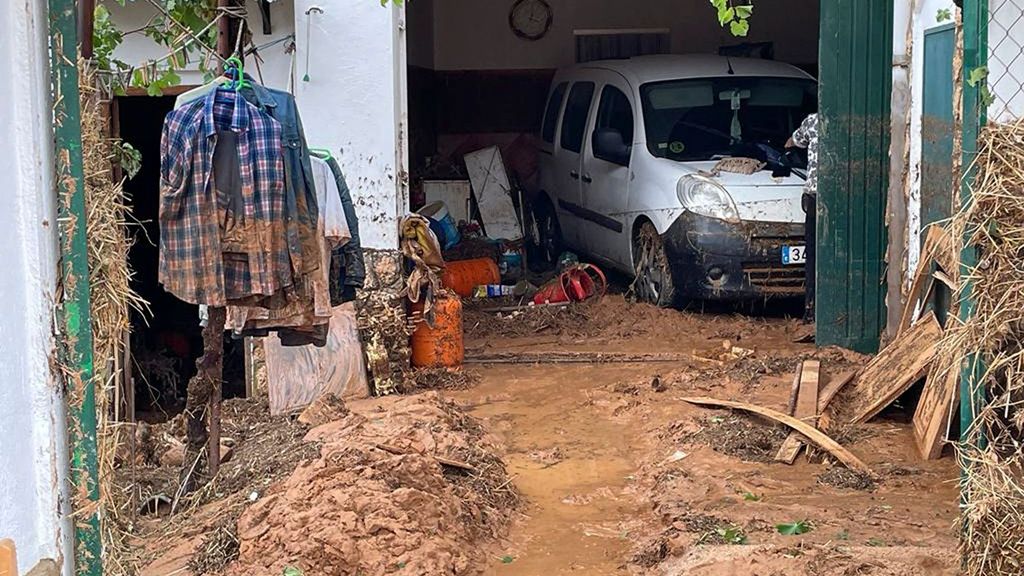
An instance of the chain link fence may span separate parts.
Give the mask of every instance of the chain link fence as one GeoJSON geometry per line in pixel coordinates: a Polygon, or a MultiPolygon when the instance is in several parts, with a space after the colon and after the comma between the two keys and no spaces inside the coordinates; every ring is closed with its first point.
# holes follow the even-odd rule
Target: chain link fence
{"type": "Polygon", "coordinates": [[[990,105],[988,109],[988,117],[991,122],[1007,122],[1024,116],[1024,0],[989,0],[988,51],[988,85],[990,105]]]}

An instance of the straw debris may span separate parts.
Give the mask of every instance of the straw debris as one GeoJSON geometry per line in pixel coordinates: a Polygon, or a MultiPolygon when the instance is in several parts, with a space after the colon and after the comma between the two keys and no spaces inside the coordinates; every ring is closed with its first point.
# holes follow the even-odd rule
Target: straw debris
{"type": "Polygon", "coordinates": [[[120,485],[115,481],[114,471],[119,454],[133,450],[134,434],[121,424],[132,405],[122,396],[122,383],[126,370],[125,338],[130,328],[130,313],[133,309],[143,313],[148,312],[148,304],[131,289],[132,272],[129,267],[128,258],[131,245],[126,216],[130,212],[121,179],[114,172],[120,143],[108,137],[108,127],[102,95],[95,87],[95,72],[89,64],[80,61],[79,87],[81,98],[81,121],[86,213],[86,226],[94,358],[98,431],[98,452],[100,483],[100,499],[105,575],[136,574],[128,539],[128,527],[132,520],[131,487],[120,485]],[[126,449],[124,443],[133,444],[126,449]]]}
{"type": "Polygon", "coordinates": [[[974,314],[965,322],[952,323],[940,345],[938,376],[977,360],[983,375],[977,380],[985,387],[974,395],[974,423],[967,431],[957,454],[964,468],[961,551],[965,574],[981,576],[1019,574],[1024,560],[1024,442],[1024,412],[1019,407],[1024,398],[1024,200],[1024,119],[1012,123],[987,126],[980,138],[972,202],[954,217],[951,226],[953,238],[967,238],[969,246],[978,250],[978,265],[965,272],[973,290],[974,314]]]}

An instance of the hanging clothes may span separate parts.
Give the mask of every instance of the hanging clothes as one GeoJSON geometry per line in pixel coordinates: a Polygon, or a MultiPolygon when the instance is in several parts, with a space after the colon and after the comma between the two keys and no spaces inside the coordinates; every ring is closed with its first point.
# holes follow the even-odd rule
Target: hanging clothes
{"type": "Polygon", "coordinates": [[[161,188],[159,212],[160,236],[158,280],[168,292],[189,303],[222,307],[230,303],[243,303],[278,307],[283,300],[284,290],[293,285],[292,265],[286,240],[286,166],[282,153],[282,124],[232,90],[215,89],[203,97],[167,114],[161,139],[161,188]]]}
{"type": "Polygon", "coordinates": [[[330,285],[332,304],[337,305],[355,300],[357,289],[363,288],[365,280],[365,262],[359,235],[359,220],[355,210],[353,201],[343,173],[336,159],[329,154],[313,150],[314,157],[324,159],[331,170],[345,214],[351,237],[343,247],[335,250],[331,260],[330,285]]]}
{"type": "MultiPolygon", "coordinates": [[[[281,124],[285,168],[287,176],[286,203],[289,247],[292,253],[294,268],[297,274],[314,271],[319,267],[316,227],[318,209],[312,174],[310,155],[297,105],[293,95],[284,91],[268,88],[256,83],[249,74],[243,74],[249,85],[240,92],[245,99],[281,124]]],[[[225,79],[219,78],[205,85],[193,89],[178,96],[175,104],[176,108],[202,98],[219,86],[225,79]]]]}
{"type": "Polygon", "coordinates": [[[278,331],[281,342],[286,345],[301,345],[309,343],[323,346],[328,330],[315,328],[330,322],[332,310],[329,288],[330,259],[334,248],[342,246],[351,238],[339,194],[327,164],[320,159],[314,158],[311,166],[317,203],[320,207],[317,228],[319,266],[316,272],[305,276],[302,292],[313,295],[311,299],[297,299],[276,310],[268,310],[264,308],[235,306],[229,307],[225,329],[243,335],[261,335],[272,330],[278,331]]]}

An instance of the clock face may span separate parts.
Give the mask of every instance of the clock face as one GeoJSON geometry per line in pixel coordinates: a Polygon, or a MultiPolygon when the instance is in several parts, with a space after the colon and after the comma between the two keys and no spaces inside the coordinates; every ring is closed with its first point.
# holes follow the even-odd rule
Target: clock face
{"type": "Polygon", "coordinates": [[[544,36],[552,24],[553,14],[550,5],[544,0],[517,0],[511,10],[509,17],[510,27],[517,36],[530,40],[537,40],[544,36]]]}

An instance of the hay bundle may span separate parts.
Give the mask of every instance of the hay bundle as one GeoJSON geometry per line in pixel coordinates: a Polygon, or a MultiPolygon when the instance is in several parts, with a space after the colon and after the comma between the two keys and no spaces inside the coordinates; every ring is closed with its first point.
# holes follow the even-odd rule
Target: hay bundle
{"type": "Polygon", "coordinates": [[[122,419],[117,384],[125,372],[125,336],[130,328],[130,308],[144,311],[148,305],[130,288],[131,276],[128,261],[130,244],[126,221],[129,210],[121,182],[116,180],[113,171],[115,143],[108,136],[108,123],[103,113],[103,101],[95,86],[93,70],[89,64],[80,61],[81,120],[87,230],[87,241],[96,390],[102,534],[104,547],[104,573],[109,575],[134,574],[136,570],[129,560],[127,526],[131,520],[130,490],[117,486],[114,480],[115,459],[125,451],[122,445],[135,435],[117,421],[122,419]]]}
{"type": "Polygon", "coordinates": [[[980,382],[984,389],[984,401],[972,406],[975,422],[966,432],[966,441],[958,453],[966,472],[963,488],[964,504],[962,511],[963,535],[961,546],[966,575],[1020,575],[1024,564],[1024,443],[1024,410],[1019,409],[1024,397],[1024,119],[1011,124],[990,126],[982,134],[973,190],[973,202],[952,220],[953,238],[966,238],[978,250],[979,264],[964,278],[972,283],[975,312],[968,321],[949,327],[939,349],[943,370],[958,370],[963,362],[978,358],[986,370],[980,382]]]}

